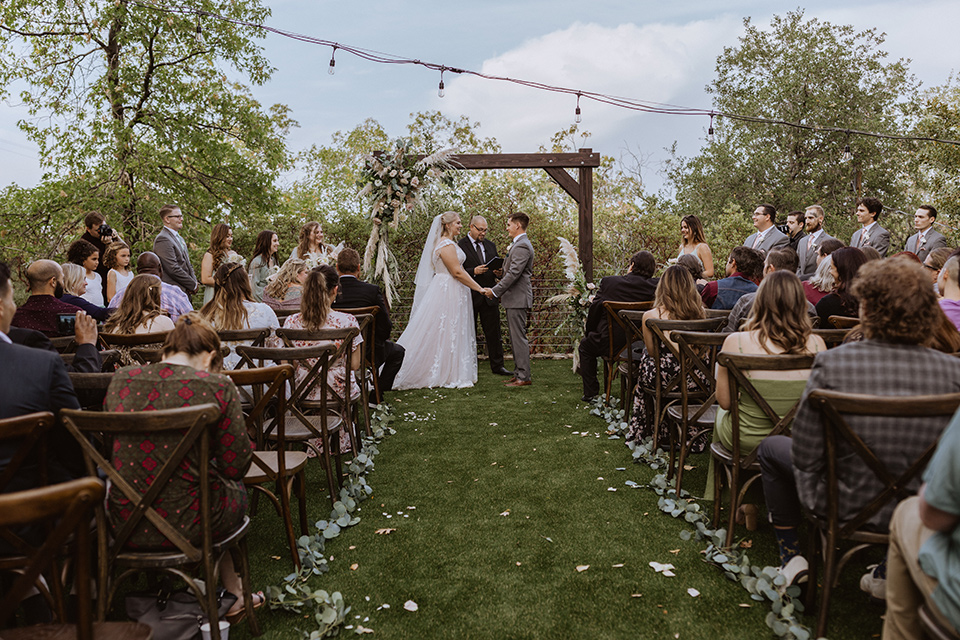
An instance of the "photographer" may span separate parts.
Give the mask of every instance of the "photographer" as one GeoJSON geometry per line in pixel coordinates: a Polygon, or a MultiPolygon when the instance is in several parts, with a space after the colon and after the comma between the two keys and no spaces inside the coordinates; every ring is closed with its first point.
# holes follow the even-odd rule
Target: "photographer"
{"type": "Polygon", "coordinates": [[[109,268],[104,264],[104,253],[107,246],[112,242],[121,240],[119,234],[107,224],[103,215],[97,211],[93,211],[84,216],[85,233],[80,237],[96,247],[99,253],[99,263],[95,271],[101,276],[104,301],[110,300],[107,297],[106,286],[108,279],[109,268]]]}

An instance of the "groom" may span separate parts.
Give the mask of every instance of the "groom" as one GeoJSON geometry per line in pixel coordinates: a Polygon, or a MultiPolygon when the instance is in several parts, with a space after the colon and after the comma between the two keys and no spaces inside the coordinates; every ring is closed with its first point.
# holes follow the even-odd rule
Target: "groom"
{"type": "Polygon", "coordinates": [[[484,289],[484,295],[490,298],[498,298],[506,311],[515,365],[514,378],[506,383],[509,388],[532,385],[529,348],[526,332],[527,317],[533,301],[531,278],[534,256],[533,248],[526,234],[529,217],[520,211],[508,215],[507,230],[513,241],[507,250],[503,268],[504,274],[500,282],[493,287],[484,289]]]}

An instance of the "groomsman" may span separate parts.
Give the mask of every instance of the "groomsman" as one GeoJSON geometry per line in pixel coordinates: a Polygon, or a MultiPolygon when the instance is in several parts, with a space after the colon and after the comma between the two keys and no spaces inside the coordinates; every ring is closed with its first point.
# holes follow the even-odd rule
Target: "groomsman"
{"type": "Polygon", "coordinates": [[[788,237],[775,227],[777,213],[775,207],[769,204],[761,204],[755,210],[752,216],[753,223],[757,231],[744,241],[743,245],[761,252],[764,256],[772,248],[786,246],[790,243],[788,237]]]}
{"type": "Polygon", "coordinates": [[[182,237],[179,232],[183,225],[183,214],[179,207],[174,205],[167,205],[161,208],[159,214],[164,226],[154,240],[153,251],[159,258],[162,266],[162,281],[177,286],[188,296],[194,294],[198,288],[198,283],[190,259],[186,242],[182,237]]]}
{"type": "Polygon", "coordinates": [[[869,246],[877,250],[881,257],[886,257],[889,247],[889,231],[881,227],[877,221],[883,208],[880,200],[872,197],[866,197],[858,200],[856,212],[857,221],[862,225],[861,229],[855,232],[851,239],[850,246],[858,248],[869,246]]]}
{"type": "MultiPolygon", "coordinates": [[[[458,243],[466,256],[463,266],[464,270],[482,287],[489,288],[496,284],[496,274],[485,265],[498,254],[495,244],[486,238],[488,224],[484,217],[477,215],[472,218],[467,236],[463,237],[458,243]]],[[[488,298],[481,293],[473,291],[471,292],[475,321],[479,317],[491,369],[494,374],[508,376],[513,375],[504,366],[504,356],[502,342],[498,300],[488,298]]]]}
{"type": "Polygon", "coordinates": [[[917,232],[908,238],[904,250],[916,254],[922,263],[932,250],[947,246],[946,238],[932,228],[937,216],[937,210],[931,205],[920,205],[915,214],[914,225],[917,232]]]}
{"type": "Polygon", "coordinates": [[[823,242],[831,238],[823,228],[825,214],[823,209],[820,205],[816,204],[807,207],[804,213],[805,228],[807,235],[798,242],[797,252],[799,259],[797,274],[801,280],[808,280],[816,273],[818,251],[823,242]]]}

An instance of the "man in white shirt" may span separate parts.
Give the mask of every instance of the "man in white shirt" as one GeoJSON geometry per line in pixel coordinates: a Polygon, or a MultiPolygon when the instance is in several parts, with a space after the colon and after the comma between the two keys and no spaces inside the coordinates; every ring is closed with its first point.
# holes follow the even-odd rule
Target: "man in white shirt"
{"type": "Polygon", "coordinates": [[[797,250],[799,259],[799,265],[797,273],[801,280],[808,280],[815,274],[817,266],[817,256],[820,245],[825,241],[833,238],[823,230],[823,223],[825,215],[824,210],[821,205],[815,204],[807,207],[804,213],[806,236],[799,241],[797,250]]]}
{"type": "Polygon", "coordinates": [[[777,213],[775,207],[769,204],[761,204],[755,210],[752,217],[757,232],[748,237],[742,245],[759,251],[764,255],[773,248],[788,246],[789,242],[788,236],[780,231],[775,227],[777,213]]]}
{"type": "Polygon", "coordinates": [[[164,225],[154,242],[153,251],[159,258],[162,266],[162,280],[170,284],[176,285],[188,296],[196,292],[198,288],[197,280],[190,259],[186,242],[179,233],[183,225],[183,213],[177,205],[167,205],[161,208],[159,214],[164,225]]]}
{"type": "Polygon", "coordinates": [[[945,237],[932,228],[937,216],[937,210],[931,205],[924,204],[919,207],[915,214],[914,225],[917,232],[908,238],[905,247],[906,251],[914,253],[923,262],[932,250],[948,245],[945,237]]]}
{"type": "Polygon", "coordinates": [[[856,213],[857,221],[862,225],[861,229],[853,233],[851,240],[850,247],[861,248],[869,246],[877,250],[881,257],[886,257],[889,246],[889,231],[881,227],[877,222],[882,209],[882,204],[878,199],[871,197],[858,199],[856,213]]]}

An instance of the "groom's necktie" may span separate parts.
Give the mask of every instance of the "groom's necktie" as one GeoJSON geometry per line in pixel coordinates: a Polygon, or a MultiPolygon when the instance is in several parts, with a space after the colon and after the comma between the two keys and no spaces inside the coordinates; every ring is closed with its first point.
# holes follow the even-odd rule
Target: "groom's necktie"
{"type": "Polygon", "coordinates": [[[475,245],[477,253],[480,258],[481,263],[486,263],[482,245],[481,241],[475,241],[475,245]]]}

